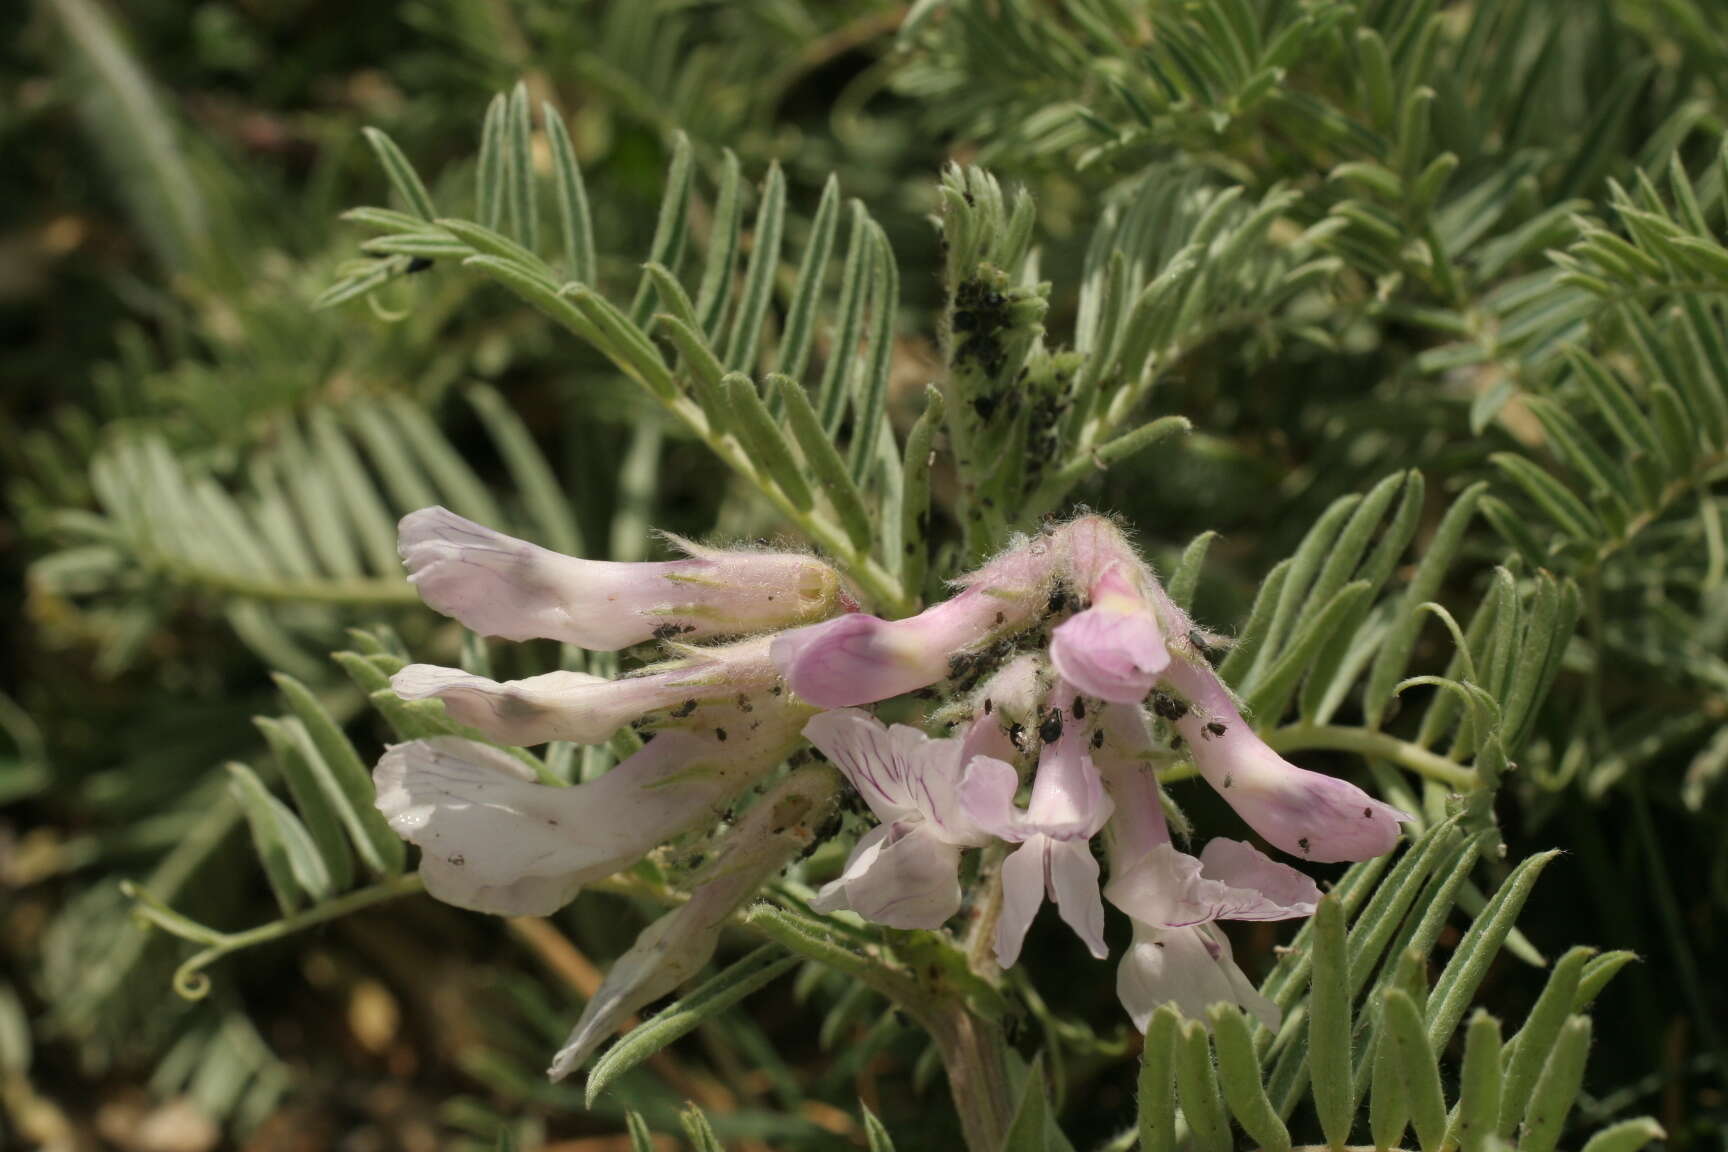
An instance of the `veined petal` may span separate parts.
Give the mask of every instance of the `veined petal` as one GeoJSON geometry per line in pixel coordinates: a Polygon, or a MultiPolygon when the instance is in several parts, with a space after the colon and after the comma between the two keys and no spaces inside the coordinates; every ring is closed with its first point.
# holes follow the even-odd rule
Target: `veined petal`
{"type": "Polygon", "coordinates": [[[761,630],[820,617],[838,605],[839,581],[832,568],[803,555],[697,549],[688,560],[635,564],[584,560],[559,554],[471,522],[439,506],[410,513],[399,524],[399,551],[425,603],[481,634],[516,640],[552,638],[594,650],[615,650],[660,636],[695,637],[761,630]]]}
{"type": "Polygon", "coordinates": [[[1130,565],[1113,562],[1091,587],[1092,606],[1059,625],[1052,635],[1050,650],[1052,663],[1059,675],[1085,695],[1127,705],[1144,700],[1171,659],[1156,616],[1134,581],[1130,565]]]}
{"type": "Polygon", "coordinates": [[[858,842],[841,877],[824,887],[810,906],[820,912],[848,909],[869,921],[900,929],[938,929],[958,911],[962,896],[958,877],[959,849],[936,835],[928,821],[918,820],[879,825],[858,842]]]}
{"type": "Polygon", "coordinates": [[[1159,928],[1136,921],[1133,942],[1118,967],[1117,994],[1138,1030],[1145,1031],[1158,1007],[1170,1002],[1186,1017],[1211,1025],[1206,1013],[1209,1006],[1223,1001],[1244,1009],[1271,1030],[1276,1031],[1282,1015],[1276,1005],[1259,993],[1234,963],[1228,939],[1210,925],[1184,928],[1159,928]]]}
{"type": "Polygon", "coordinates": [[[1258,892],[1268,904],[1285,910],[1278,916],[1254,916],[1226,915],[1219,919],[1282,919],[1312,915],[1321,897],[1321,893],[1312,878],[1298,870],[1268,857],[1246,841],[1215,837],[1206,844],[1200,855],[1202,877],[1206,882],[1223,884],[1232,889],[1258,892]]]}
{"type": "Polygon", "coordinates": [[[963,810],[959,796],[962,741],[955,738],[933,738],[915,728],[903,725],[886,726],[872,715],[856,709],[843,709],[815,715],[804,727],[804,736],[836,765],[883,823],[916,818],[931,822],[933,835],[952,844],[980,845],[988,838],[963,810]]]}
{"type": "Polygon", "coordinates": [[[1318,862],[1357,861],[1384,854],[1397,844],[1401,823],[1414,817],[1375,799],[1348,781],[1299,768],[1283,759],[1264,742],[1243,719],[1213,671],[1187,659],[1175,659],[1165,673],[1170,684],[1190,701],[1190,709],[1177,723],[1200,772],[1247,823],[1269,842],[1287,853],[1318,862]]]}
{"type": "Polygon", "coordinates": [[[1223,919],[1246,920],[1278,920],[1311,916],[1321,895],[1313,881],[1299,871],[1270,860],[1242,841],[1213,840],[1199,860],[1165,841],[1126,866],[1115,866],[1106,893],[1110,901],[1136,920],[1158,927],[1185,927],[1223,919]]]}
{"type": "Polygon", "coordinates": [[[1100,868],[1085,840],[1058,841],[1045,838],[1048,879],[1048,890],[1062,919],[1073,929],[1095,958],[1102,959],[1109,954],[1103,937],[1104,913],[1098,885],[1100,868]]]}
{"type": "Polygon", "coordinates": [[[612,874],[667,839],[716,816],[739,791],[778,762],[779,755],[727,751],[721,743],[680,731],[663,734],[600,778],[571,788],[537,784],[516,758],[491,746],[455,737],[440,737],[391,746],[374,770],[378,807],[398,834],[422,847],[421,871],[431,895],[457,906],[507,915],[545,915],[568,902],[583,885],[612,874]]]}

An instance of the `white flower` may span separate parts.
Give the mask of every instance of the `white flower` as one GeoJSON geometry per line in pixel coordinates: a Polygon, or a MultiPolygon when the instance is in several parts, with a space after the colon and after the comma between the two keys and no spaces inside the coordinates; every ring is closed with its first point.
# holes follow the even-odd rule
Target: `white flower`
{"type": "Polygon", "coordinates": [[[580,888],[632,864],[663,841],[715,819],[741,790],[773,768],[785,754],[792,731],[784,718],[764,722],[764,731],[722,741],[717,733],[666,732],[594,781],[568,787],[538,784],[525,764],[495,747],[451,736],[391,746],[374,770],[378,807],[398,834],[422,847],[420,871],[432,896],[460,907],[506,915],[547,915],[571,900],[580,888]]]}

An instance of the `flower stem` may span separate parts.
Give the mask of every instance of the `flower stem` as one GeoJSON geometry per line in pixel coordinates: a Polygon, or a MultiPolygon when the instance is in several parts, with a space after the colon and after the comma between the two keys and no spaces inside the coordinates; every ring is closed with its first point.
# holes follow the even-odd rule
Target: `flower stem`
{"type": "Polygon", "coordinates": [[[968,1152],[996,1152],[1000,1149],[1012,1118],[1012,1103],[1007,1074],[1006,1045],[999,1026],[969,1013],[962,1004],[947,1001],[935,1016],[924,1021],[939,1047],[968,1152]]]}
{"type": "Polygon", "coordinates": [[[1266,732],[1264,738],[1269,746],[1281,753],[1313,749],[1337,750],[1384,759],[1415,773],[1461,791],[1468,791],[1479,786],[1478,776],[1473,770],[1417,745],[1383,733],[1355,727],[1324,725],[1296,724],[1266,732]]]}
{"type": "Polygon", "coordinates": [[[898,578],[879,563],[867,550],[856,548],[840,526],[817,510],[800,510],[778,487],[755,466],[742,443],[734,436],[714,429],[699,406],[684,397],[662,398],[663,405],[707,445],[712,452],[736,472],[752,481],[777,510],[826,552],[830,554],[875,607],[893,617],[908,614],[916,605],[898,578]]]}
{"type": "Polygon", "coordinates": [[[1001,973],[994,956],[994,939],[1003,904],[1003,886],[1000,868],[1006,853],[1006,844],[994,840],[985,848],[978,881],[985,886],[985,895],[976,919],[968,932],[966,944],[969,968],[988,981],[1001,973]]]}

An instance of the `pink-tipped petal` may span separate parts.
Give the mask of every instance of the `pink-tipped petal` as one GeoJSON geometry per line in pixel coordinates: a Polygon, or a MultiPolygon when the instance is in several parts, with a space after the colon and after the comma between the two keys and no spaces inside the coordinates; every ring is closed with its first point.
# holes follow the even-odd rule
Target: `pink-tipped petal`
{"type": "Polygon", "coordinates": [[[1158,673],[1170,660],[1160,631],[1151,616],[1121,616],[1093,608],[1075,615],[1053,631],[1050,653],[1056,672],[1085,695],[1112,702],[1133,703],[1144,699],[1155,685],[1158,673]]]}
{"type": "Polygon", "coordinates": [[[1296,767],[1285,761],[1242,725],[1246,737],[1210,760],[1201,772],[1251,827],[1275,847],[1296,857],[1317,862],[1359,861],[1385,854],[1395,846],[1401,834],[1400,823],[1413,819],[1409,814],[1373,798],[1349,781],[1296,767]]]}
{"type": "Polygon", "coordinates": [[[1159,624],[1150,604],[1135,583],[1130,565],[1119,563],[1110,565],[1091,588],[1092,606],[1057,626],[1049,648],[1053,666],[1061,677],[1085,695],[1128,705],[1143,700],[1154,686],[1158,674],[1169,664],[1170,656],[1159,624]]]}
{"type": "Polygon", "coordinates": [[[871,703],[921,688],[941,679],[946,671],[946,655],[907,641],[908,631],[894,623],[858,612],[818,624],[782,633],[773,641],[772,658],[793,693],[820,708],[839,708],[871,703]]]}
{"type": "Polygon", "coordinates": [[[872,703],[928,686],[949,675],[951,659],[1001,633],[1016,630],[1030,621],[1039,607],[1037,592],[1048,579],[1055,559],[1046,541],[1039,539],[1014,548],[965,578],[962,592],[909,618],[891,621],[858,612],[782,634],[774,644],[773,659],[793,692],[818,707],[835,708],[872,703]]]}
{"type": "Polygon", "coordinates": [[[1244,720],[1213,671],[1187,659],[1177,659],[1166,670],[1167,681],[1191,703],[1191,709],[1177,723],[1201,774],[1254,830],[1285,853],[1318,862],[1360,861],[1390,852],[1401,835],[1400,824],[1414,817],[1374,798],[1347,781],[1300,768],[1284,760],[1263,741],[1244,720]]]}

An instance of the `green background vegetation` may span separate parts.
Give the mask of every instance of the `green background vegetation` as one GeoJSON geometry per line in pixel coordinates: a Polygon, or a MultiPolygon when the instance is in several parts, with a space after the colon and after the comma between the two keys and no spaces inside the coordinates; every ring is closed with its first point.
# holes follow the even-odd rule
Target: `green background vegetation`
{"type": "MultiPolygon", "coordinates": [[[[303,682],[368,760],[389,732],[354,686],[357,661],[455,654],[460,641],[397,580],[390,544],[329,510],[367,490],[386,521],[427,493],[584,555],[641,558],[651,525],[698,537],[771,538],[789,525],[602,356],[483,278],[444,261],[323,309],[370,233],[340,215],[356,203],[402,208],[360,129],[384,129],[452,215],[479,216],[481,123],[493,96],[516,86],[564,114],[585,180],[603,288],[627,305],[654,240],[668,165],[686,138],[695,192],[688,228],[705,252],[730,149],[752,212],[770,164],[784,171],[788,249],[801,252],[829,176],[877,222],[899,276],[882,407],[903,443],[930,382],[951,371],[938,181],[948,160],[979,164],[1034,198],[1038,278],[1055,284],[1041,322],[1052,346],[1099,332],[1080,291],[1150,282],[1210,227],[1243,237],[1163,306],[1139,419],[1180,414],[1194,427],[1088,473],[1066,498],[1120,514],[1166,572],[1196,533],[1216,531],[1194,606],[1209,627],[1240,630],[1264,580],[1342,500],[1402,472],[1417,556],[1464,492],[1481,503],[1434,598],[1470,626],[1470,605],[1566,599],[1552,692],[1505,740],[1514,763],[1496,800],[1506,856],[1484,863],[1484,882],[1543,849],[1562,847],[1475,1001],[1520,1022],[1560,956],[1577,943],[1639,954],[1596,1001],[1591,1064],[1567,1140],[1640,1113],[1660,1119],[1674,1147],[1715,1148],[1728,1117],[1723,911],[1728,905],[1728,558],[1719,505],[1728,462],[1727,13],[1711,0],[1235,0],[967,0],[910,6],[878,0],[231,2],[42,0],[14,7],[0,43],[0,447],[9,516],[0,526],[5,666],[0,669],[0,1132],[4,1139],[102,1139],[139,1149],[148,1116],[187,1147],[491,1147],[502,1126],[523,1143],[621,1133],[628,1108],[670,1133],[683,1099],[703,1104],[728,1147],[828,1148],[863,1140],[862,1095],[903,1150],[953,1145],[946,1094],[922,1039],[856,983],[813,966],[733,1009],[582,1110],[580,1084],[550,1088],[540,1072],[600,968],[627,947],[650,910],[628,894],[592,894],[544,925],[505,924],[409,897],[225,959],[196,1004],[175,996],[170,978],[191,947],[138,924],[122,879],[202,923],[240,930],[276,915],[230,762],[273,782],[310,726],[271,672],[303,682]],[[306,562],[252,565],[221,536],[206,490],[234,493],[263,536],[306,562]],[[418,463],[393,475],[391,445],[418,463]]],[[[1134,1123],[1136,1037],[1114,1001],[1112,971],[1042,923],[1023,961],[1044,1001],[1018,1015],[1017,1047],[1056,1049],[1052,1093],[1075,1147],[1094,1147],[1134,1123]]],[[[1410,670],[1512,685],[1545,636],[1484,621],[1469,675],[1432,618],[1417,636],[1410,670]]],[[[1000,534],[1012,520],[963,526],[943,465],[927,540],[936,577],[959,570],[966,531],[1000,534]]],[[[1236,937],[1251,974],[1267,972],[1278,937],[1260,927],[1236,937]]],[[[1191,790],[1178,795],[1202,828],[1227,828],[1228,814],[1191,790]]],[[[1320,752],[1314,766],[1360,773],[1360,758],[1320,752]]]]}

